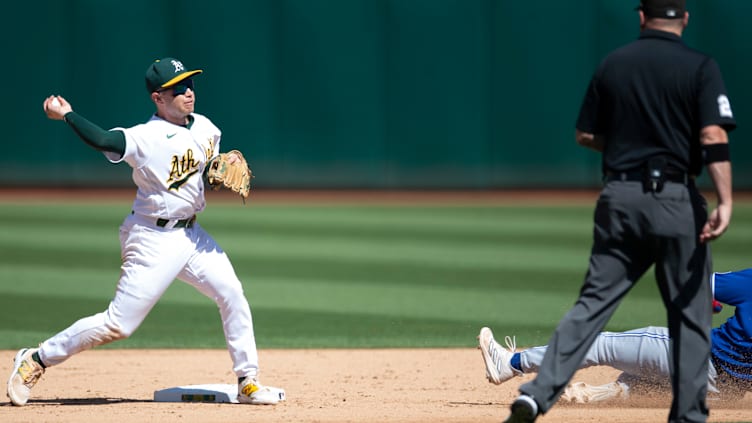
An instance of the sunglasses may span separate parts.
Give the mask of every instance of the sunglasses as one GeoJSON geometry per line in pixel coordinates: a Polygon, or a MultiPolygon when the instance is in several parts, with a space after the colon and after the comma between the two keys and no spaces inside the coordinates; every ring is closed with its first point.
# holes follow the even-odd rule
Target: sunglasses
{"type": "Polygon", "coordinates": [[[165,88],[157,91],[161,93],[172,89],[173,96],[182,95],[186,93],[188,89],[194,90],[194,83],[192,79],[186,79],[170,87],[165,88]]]}

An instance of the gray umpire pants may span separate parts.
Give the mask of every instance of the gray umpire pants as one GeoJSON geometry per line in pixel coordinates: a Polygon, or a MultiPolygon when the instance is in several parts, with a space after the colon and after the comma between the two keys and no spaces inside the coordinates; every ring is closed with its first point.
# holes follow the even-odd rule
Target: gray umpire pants
{"type": "Polygon", "coordinates": [[[594,218],[594,237],[589,266],[579,297],[572,309],[563,317],[551,338],[536,378],[520,387],[520,392],[534,398],[542,414],[547,412],[557,400],[580,365],[594,340],[603,329],[626,294],[651,266],[655,264],[655,275],[666,311],[671,342],[669,353],[673,399],[668,422],[706,422],[708,414],[706,403],[708,366],[710,354],[710,331],[712,323],[711,288],[709,280],[712,266],[709,247],[699,242],[700,232],[707,219],[706,202],[694,186],[667,182],[661,192],[644,192],[641,182],[613,181],[606,184],[597,202],[594,218]]]}

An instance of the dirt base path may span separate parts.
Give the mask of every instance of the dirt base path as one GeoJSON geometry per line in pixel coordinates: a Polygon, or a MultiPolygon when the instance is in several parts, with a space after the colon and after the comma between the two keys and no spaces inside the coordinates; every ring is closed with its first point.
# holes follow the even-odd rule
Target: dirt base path
{"type": "MultiPolygon", "coordinates": [[[[260,350],[262,383],[285,388],[288,400],[275,406],[255,406],[232,404],[186,403],[152,403],[154,390],[184,385],[234,382],[229,355],[223,350],[108,350],[87,351],[48,371],[33,391],[33,398],[26,407],[12,407],[5,397],[0,404],[0,422],[100,422],[238,422],[242,421],[265,422],[500,422],[506,417],[508,406],[517,394],[516,388],[531,377],[518,378],[498,387],[486,381],[480,353],[475,349],[301,350],[260,350]]],[[[559,404],[538,421],[543,423],[564,422],[666,422],[669,396],[659,394],[656,398],[638,398],[601,405],[559,404]]],[[[731,404],[711,404],[711,422],[752,421],[752,398],[748,395],[744,400],[731,404]]],[[[574,379],[596,384],[613,380],[617,372],[608,368],[594,368],[580,371],[574,379]]],[[[15,351],[0,351],[0,374],[5,378],[9,374],[15,351]]]]}

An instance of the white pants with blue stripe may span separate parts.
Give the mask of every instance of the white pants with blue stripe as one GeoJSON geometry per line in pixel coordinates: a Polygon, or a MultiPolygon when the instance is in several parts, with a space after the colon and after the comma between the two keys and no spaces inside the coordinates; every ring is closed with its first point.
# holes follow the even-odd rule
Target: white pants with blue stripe
{"type": "MultiPolygon", "coordinates": [[[[668,329],[664,327],[655,327],[651,326],[623,332],[601,332],[593,343],[580,366],[580,369],[595,366],[608,366],[624,372],[619,378],[630,386],[634,384],[643,382],[647,384],[663,386],[670,390],[669,338],[668,329]]],[[[528,349],[520,353],[520,364],[524,373],[537,373],[547,348],[545,345],[528,349]]],[[[718,393],[716,368],[710,362],[708,372],[708,392],[718,393]]]]}

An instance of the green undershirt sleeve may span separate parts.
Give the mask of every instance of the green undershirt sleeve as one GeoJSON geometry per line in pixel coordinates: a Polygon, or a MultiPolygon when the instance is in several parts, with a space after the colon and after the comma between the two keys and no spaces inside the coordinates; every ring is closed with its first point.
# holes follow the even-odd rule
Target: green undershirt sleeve
{"type": "Polygon", "coordinates": [[[71,127],[82,140],[92,147],[100,151],[104,151],[118,153],[121,157],[125,151],[125,136],[123,132],[118,130],[112,131],[105,130],[78,114],[74,112],[69,112],[64,117],[65,122],[71,127]]]}

